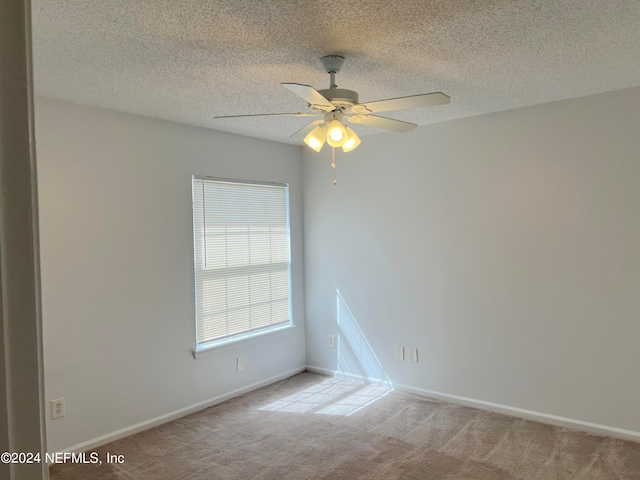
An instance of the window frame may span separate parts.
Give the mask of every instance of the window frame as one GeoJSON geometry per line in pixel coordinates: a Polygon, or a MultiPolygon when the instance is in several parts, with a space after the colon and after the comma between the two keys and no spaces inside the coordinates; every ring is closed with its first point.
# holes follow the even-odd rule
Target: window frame
{"type": "Polygon", "coordinates": [[[192,231],[194,290],[195,347],[193,351],[195,359],[226,349],[225,347],[234,347],[240,344],[252,343],[273,336],[269,334],[283,333],[294,327],[292,313],[291,248],[290,205],[289,184],[284,183],[250,180],[245,180],[199,175],[192,175],[191,179],[192,213],[192,231]],[[277,323],[203,342],[198,342],[198,299],[199,295],[197,274],[198,270],[196,223],[195,196],[196,180],[244,185],[249,185],[279,187],[284,187],[285,193],[287,261],[287,297],[288,321],[277,323]]]}

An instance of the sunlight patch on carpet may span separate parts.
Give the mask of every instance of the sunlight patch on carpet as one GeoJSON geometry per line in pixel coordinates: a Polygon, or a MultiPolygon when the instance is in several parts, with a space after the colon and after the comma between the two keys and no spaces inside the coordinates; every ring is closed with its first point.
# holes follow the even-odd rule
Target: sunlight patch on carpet
{"type": "Polygon", "coordinates": [[[293,413],[311,413],[349,416],[366,407],[393,391],[391,387],[374,385],[346,379],[328,378],[322,382],[311,386],[286,397],[271,403],[258,409],[264,411],[275,411],[293,413]]]}

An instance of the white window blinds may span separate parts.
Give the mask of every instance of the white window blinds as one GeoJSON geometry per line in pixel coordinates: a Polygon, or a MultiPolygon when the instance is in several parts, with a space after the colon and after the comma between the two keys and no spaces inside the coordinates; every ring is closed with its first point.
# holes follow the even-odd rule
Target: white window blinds
{"type": "Polygon", "coordinates": [[[193,177],[193,192],[197,344],[201,346],[206,343],[256,331],[290,322],[289,283],[290,260],[289,251],[288,190],[287,185],[247,183],[198,177],[193,177]]]}

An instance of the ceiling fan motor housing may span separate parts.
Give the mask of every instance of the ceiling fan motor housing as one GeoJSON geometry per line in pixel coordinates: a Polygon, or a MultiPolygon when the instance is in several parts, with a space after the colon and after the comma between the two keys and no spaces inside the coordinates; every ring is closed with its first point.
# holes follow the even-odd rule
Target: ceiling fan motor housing
{"type": "Polygon", "coordinates": [[[335,88],[330,89],[318,90],[319,93],[333,104],[334,106],[339,107],[346,108],[358,103],[358,93],[351,90],[335,88]]]}

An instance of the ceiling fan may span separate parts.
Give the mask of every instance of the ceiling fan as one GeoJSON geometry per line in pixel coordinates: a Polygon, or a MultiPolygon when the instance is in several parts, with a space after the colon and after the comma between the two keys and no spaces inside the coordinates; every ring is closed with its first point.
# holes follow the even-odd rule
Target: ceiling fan
{"type": "Polygon", "coordinates": [[[340,70],[344,62],[344,57],[337,55],[329,55],[321,58],[324,69],[331,76],[329,89],[317,90],[310,86],[294,83],[282,83],[283,86],[308,102],[309,112],[216,116],[212,118],[230,118],[268,116],[297,116],[322,117],[311,122],[293,134],[290,138],[304,138],[304,142],[312,149],[319,152],[326,141],[331,147],[341,147],[346,152],[353,150],[360,144],[360,140],[353,130],[342,122],[346,120],[354,124],[360,124],[397,132],[405,132],[416,128],[417,124],[379,116],[373,114],[388,111],[448,104],[451,97],[439,92],[359,103],[358,92],[336,87],[335,76],[340,70]]]}

